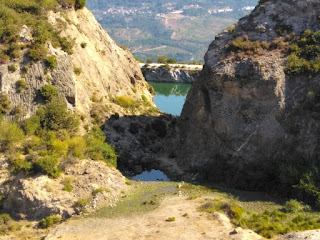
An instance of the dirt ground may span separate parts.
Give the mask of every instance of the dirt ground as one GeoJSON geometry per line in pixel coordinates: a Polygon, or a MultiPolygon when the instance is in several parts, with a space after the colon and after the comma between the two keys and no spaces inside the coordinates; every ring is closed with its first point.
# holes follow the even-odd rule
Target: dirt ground
{"type": "Polygon", "coordinates": [[[170,239],[179,240],[215,239],[220,240],[226,239],[241,240],[252,240],[265,239],[250,230],[245,230],[240,228],[235,230],[229,220],[225,215],[218,213],[211,214],[197,211],[197,208],[205,202],[204,198],[200,198],[193,200],[188,200],[186,196],[171,196],[164,199],[161,204],[156,210],[136,216],[111,219],[101,218],[86,218],[78,220],[72,220],[58,226],[54,229],[52,229],[50,233],[45,239],[50,240],[62,239],[63,240],[87,240],[91,239],[98,240],[127,240],[131,239],[148,240],[166,240],[170,239]],[[170,222],[166,220],[170,217],[175,217],[175,221],[170,222]]]}

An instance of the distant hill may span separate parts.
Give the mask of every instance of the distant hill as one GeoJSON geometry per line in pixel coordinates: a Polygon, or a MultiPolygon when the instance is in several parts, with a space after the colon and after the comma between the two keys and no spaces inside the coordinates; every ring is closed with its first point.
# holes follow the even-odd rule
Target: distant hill
{"type": "Polygon", "coordinates": [[[149,57],[156,58],[157,55],[165,55],[175,58],[179,61],[202,61],[209,44],[217,33],[234,23],[240,18],[251,12],[257,4],[258,0],[165,0],[158,1],[144,0],[134,0],[130,1],[122,0],[87,0],[87,6],[93,13],[99,22],[119,45],[124,45],[128,46],[136,57],[146,60],[149,57]]]}

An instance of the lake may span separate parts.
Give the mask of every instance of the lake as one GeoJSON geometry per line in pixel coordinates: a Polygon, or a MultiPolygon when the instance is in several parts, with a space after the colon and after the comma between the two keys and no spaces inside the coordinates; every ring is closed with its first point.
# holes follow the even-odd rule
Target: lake
{"type": "Polygon", "coordinates": [[[132,180],[149,181],[170,181],[170,180],[166,174],[159,170],[157,170],[153,169],[149,171],[145,171],[140,174],[137,175],[131,178],[132,180]]]}
{"type": "Polygon", "coordinates": [[[188,91],[190,90],[191,84],[187,83],[167,83],[149,82],[149,83],[154,89],[156,93],[156,95],[154,95],[154,101],[156,105],[160,110],[172,115],[179,116],[181,113],[188,91]]]}

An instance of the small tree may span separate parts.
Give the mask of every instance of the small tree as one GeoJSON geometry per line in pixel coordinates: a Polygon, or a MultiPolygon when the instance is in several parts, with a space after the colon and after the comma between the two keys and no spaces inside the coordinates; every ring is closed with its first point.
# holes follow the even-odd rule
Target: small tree
{"type": "Polygon", "coordinates": [[[40,90],[41,96],[46,100],[44,101],[49,102],[52,101],[57,95],[58,97],[58,89],[54,86],[50,84],[46,84],[48,85],[44,85],[40,90]]]}
{"type": "Polygon", "coordinates": [[[0,114],[8,114],[10,112],[11,108],[11,102],[7,94],[2,92],[0,92],[0,114]]]}
{"type": "Polygon", "coordinates": [[[0,135],[0,148],[3,150],[9,150],[13,148],[15,144],[24,139],[24,134],[22,130],[14,123],[4,121],[0,123],[0,130],[1,128],[0,135]]]}
{"type": "Polygon", "coordinates": [[[85,7],[86,3],[86,0],[76,0],[75,4],[75,8],[77,9],[81,9],[85,7]]]}

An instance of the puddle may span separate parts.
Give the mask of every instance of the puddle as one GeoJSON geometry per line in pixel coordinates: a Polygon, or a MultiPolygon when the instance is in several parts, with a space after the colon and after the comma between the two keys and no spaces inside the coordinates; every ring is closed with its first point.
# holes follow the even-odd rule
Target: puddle
{"type": "Polygon", "coordinates": [[[159,170],[154,170],[154,169],[150,171],[145,171],[140,174],[135,176],[131,178],[132,180],[149,181],[165,181],[169,182],[170,180],[167,176],[167,175],[163,173],[163,172],[159,170]]]}

